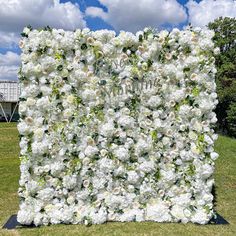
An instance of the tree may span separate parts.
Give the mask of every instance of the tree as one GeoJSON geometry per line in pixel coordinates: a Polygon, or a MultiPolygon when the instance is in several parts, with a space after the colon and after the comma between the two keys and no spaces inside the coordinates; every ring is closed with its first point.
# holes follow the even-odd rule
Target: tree
{"type": "Polygon", "coordinates": [[[236,137],[236,127],[235,129],[236,121],[236,109],[235,111],[236,103],[236,18],[232,18],[226,17],[224,18],[220,17],[213,22],[209,23],[208,28],[214,30],[215,34],[213,40],[216,46],[220,48],[220,53],[216,57],[216,63],[217,71],[216,80],[219,103],[216,109],[216,112],[218,120],[219,129],[224,132],[236,137]]]}

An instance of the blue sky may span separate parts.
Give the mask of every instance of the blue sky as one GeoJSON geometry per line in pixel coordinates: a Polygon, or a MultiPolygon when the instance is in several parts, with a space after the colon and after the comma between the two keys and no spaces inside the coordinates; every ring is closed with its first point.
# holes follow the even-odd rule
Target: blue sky
{"type": "MultiPolygon", "coordinates": [[[[93,30],[105,29],[116,30],[111,25],[107,23],[102,19],[98,17],[95,18],[91,17],[86,17],[87,27],[93,30]]],[[[86,7],[90,7],[93,6],[102,8],[105,11],[109,10],[97,0],[72,0],[71,2],[79,4],[80,8],[82,12],[85,12],[86,8],[86,7]]],[[[179,3],[184,6],[188,1],[189,0],[178,0],[179,3]]],[[[181,28],[185,25],[187,24],[187,20],[181,24],[180,25],[179,27],[181,28]]],[[[197,4],[198,3],[202,0],[196,0],[197,4]]],[[[63,0],[60,2],[67,2],[67,0],[63,0]]],[[[187,7],[186,10],[187,12],[187,7]]],[[[170,26],[169,24],[168,26],[170,26]]]]}
{"type": "Polygon", "coordinates": [[[221,16],[236,17],[236,0],[142,0],[50,0],[0,0],[0,80],[14,80],[17,78],[16,73],[20,63],[20,51],[18,44],[23,27],[30,24],[35,28],[42,27],[48,25],[55,28],[62,28],[66,30],[72,30],[87,27],[93,30],[105,29],[114,30],[118,33],[121,30],[135,32],[149,26],[159,29],[170,29],[175,27],[182,28],[191,22],[193,26],[205,27],[211,21],[221,16]]]}
{"type": "MultiPolygon", "coordinates": [[[[102,19],[98,17],[91,17],[87,16],[86,18],[87,26],[92,30],[107,29],[112,30],[116,30],[111,25],[107,23],[102,19]]],[[[78,3],[82,12],[85,12],[86,8],[89,7],[99,7],[103,9],[103,10],[107,12],[109,10],[97,0],[73,0],[70,2],[77,3],[78,3]]],[[[187,0],[178,0],[179,3],[183,5],[184,5],[189,1],[187,0]]],[[[60,2],[67,2],[67,0],[63,0],[60,2]]],[[[184,25],[186,23],[185,21],[184,25]]],[[[199,2],[198,0],[197,2],[199,2]]]]}
{"type": "MultiPolygon", "coordinates": [[[[107,29],[114,30],[114,29],[111,25],[107,23],[103,20],[100,18],[96,17],[96,18],[85,16],[85,17],[87,23],[87,27],[91,29],[92,30],[107,29]]],[[[84,14],[87,7],[92,7],[90,6],[99,7],[101,8],[105,11],[107,11],[107,9],[104,5],[100,4],[98,0],[72,0],[71,2],[79,4],[80,8],[80,9],[84,14]]],[[[67,2],[67,0],[63,0],[60,2],[67,2]]]]}

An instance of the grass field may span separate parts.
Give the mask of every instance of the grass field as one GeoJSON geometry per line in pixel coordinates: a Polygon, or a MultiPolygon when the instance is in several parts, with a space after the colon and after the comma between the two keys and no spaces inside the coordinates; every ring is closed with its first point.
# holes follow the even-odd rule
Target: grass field
{"type": "MultiPolygon", "coordinates": [[[[28,235],[32,236],[37,235],[54,235],[58,236],[77,235],[87,235],[94,236],[98,235],[107,236],[117,235],[121,236],[142,235],[169,235],[167,236],[176,235],[200,235],[208,235],[221,236],[236,235],[236,140],[221,135],[215,145],[216,151],[221,155],[217,161],[215,175],[217,199],[217,212],[230,222],[230,225],[209,225],[203,226],[191,224],[159,223],[146,222],[142,223],[110,223],[88,227],[81,225],[69,225],[71,226],[62,225],[34,228],[11,230],[8,231],[0,229],[0,235],[28,235]]],[[[0,123],[0,204],[0,223],[1,227],[11,215],[16,213],[18,209],[18,200],[17,193],[19,174],[19,162],[18,155],[19,151],[18,142],[18,134],[16,128],[16,124],[10,124],[0,123]]]]}

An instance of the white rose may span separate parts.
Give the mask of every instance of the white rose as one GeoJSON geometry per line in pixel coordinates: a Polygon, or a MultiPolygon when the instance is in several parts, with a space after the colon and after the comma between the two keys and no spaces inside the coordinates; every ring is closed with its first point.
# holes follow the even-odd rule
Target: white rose
{"type": "Polygon", "coordinates": [[[19,112],[20,114],[24,114],[27,110],[27,104],[23,102],[22,101],[19,105],[19,112]]]}
{"type": "Polygon", "coordinates": [[[67,101],[69,104],[73,104],[75,100],[75,96],[74,95],[71,95],[67,96],[67,101]]]}
{"type": "Polygon", "coordinates": [[[36,101],[34,98],[29,97],[28,99],[27,97],[26,104],[27,106],[31,106],[35,105],[36,101]]]}
{"type": "Polygon", "coordinates": [[[70,118],[73,114],[73,110],[69,108],[68,108],[64,110],[63,113],[63,117],[66,118],[70,118]]]}
{"type": "Polygon", "coordinates": [[[212,160],[216,160],[219,156],[220,155],[215,152],[212,152],[210,155],[212,160]]]}
{"type": "Polygon", "coordinates": [[[38,129],[34,130],[34,136],[36,140],[41,140],[43,137],[44,132],[42,128],[36,128],[38,129]]]}
{"type": "Polygon", "coordinates": [[[196,133],[192,131],[190,131],[188,136],[190,136],[188,137],[192,140],[197,140],[197,136],[198,137],[196,133]]]}
{"type": "Polygon", "coordinates": [[[29,34],[31,30],[27,27],[24,27],[23,32],[24,33],[27,35],[29,34]]]}

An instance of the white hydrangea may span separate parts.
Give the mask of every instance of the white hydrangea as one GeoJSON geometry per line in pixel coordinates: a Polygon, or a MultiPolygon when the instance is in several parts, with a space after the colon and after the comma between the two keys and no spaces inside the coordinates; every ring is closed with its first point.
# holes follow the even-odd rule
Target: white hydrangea
{"type": "Polygon", "coordinates": [[[112,136],[112,135],[114,132],[115,131],[114,124],[112,121],[110,121],[105,124],[103,124],[100,130],[100,132],[103,136],[107,137],[112,136]]]}
{"type": "Polygon", "coordinates": [[[35,214],[33,209],[28,207],[26,204],[22,204],[21,207],[21,208],[18,212],[17,217],[17,221],[20,222],[25,225],[30,225],[34,220],[35,214]]]}
{"type": "Polygon", "coordinates": [[[127,116],[122,116],[117,120],[119,121],[117,121],[119,125],[125,128],[132,128],[134,127],[134,123],[135,121],[133,117],[127,116]]]}
{"type": "Polygon", "coordinates": [[[118,148],[114,150],[114,153],[117,158],[122,161],[126,161],[129,160],[129,153],[127,149],[123,147],[118,147],[118,148]]]}
{"type": "Polygon", "coordinates": [[[138,183],[139,177],[139,176],[136,171],[129,171],[128,174],[128,179],[127,179],[129,183],[134,184],[138,183]]]}
{"type": "Polygon", "coordinates": [[[98,153],[98,148],[94,146],[87,146],[84,152],[86,156],[90,157],[98,153]]]}
{"type": "Polygon", "coordinates": [[[63,177],[63,181],[62,183],[65,188],[70,190],[74,188],[75,187],[76,187],[77,182],[77,178],[74,174],[73,176],[66,175],[63,177]]]}

